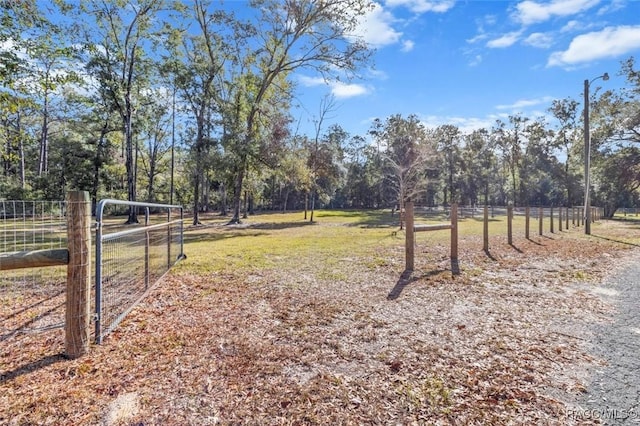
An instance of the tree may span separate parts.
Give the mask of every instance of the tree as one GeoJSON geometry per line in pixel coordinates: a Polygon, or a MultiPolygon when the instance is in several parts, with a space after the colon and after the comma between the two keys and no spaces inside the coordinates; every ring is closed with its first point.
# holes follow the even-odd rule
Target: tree
{"type": "Polygon", "coordinates": [[[464,168],[460,152],[460,141],[462,137],[461,133],[457,127],[452,125],[444,125],[438,127],[435,131],[433,137],[437,141],[438,147],[438,151],[442,157],[441,166],[446,177],[444,193],[444,204],[447,204],[447,200],[452,203],[460,201],[458,195],[457,190],[460,185],[460,178],[461,172],[464,168]],[[450,194],[447,199],[447,192],[450,194]]]}
{"type": "Polygon", "coordinates": [[[581,136],[578,127],[578,102],[570,98],[566,98],[561,100],[554,100],[549,110],[558,121],[558,127],[555,133],[556,134],[554,145],[561,150],[561,154],[565,157],[562,180],[565,190],[568,206],[577,202],[574,195],[577,191],[576,175],[571,173],[570,167],[573,157],[573,147],[578,144],[581,136]]]}
{"type": "MultiPolygon", "coordinates": [[[[339,72],[353,72],[368,59],[370,52],[364,43],[353,36],[358,23],[358,18],[366,12],[371,4],[369,0],[328,0],[320,2],[313,0],[289,0],[284,2],[273,0],[253,0],[249,3],[259,13],[254,29],[249,31],[254,35],[253,41],[244,46],[248,51],[239,52],[241,57],[233,63],[246,69],[245,77],[251,81],[250,91],[246,92],[247,107],[242,128],[233,149],[236,160],[234,190],[234,215],[231,222],[240,222],[240,202],[245,174],[261,132],[260,126],[264,116],[265,104],[274,94],[275,86],[283,82],[283,78],[300,69],[312,69],[327,77],[339,72]]],[[[280,93],[290,93],[291,89],[286,88],[280,93]]]]}
{"type": "Polygon", "coordinates": [[[495,126],[492,130],[492,134],[496,145],[502,152],[502,159],[508,171],[509,176],[511,179],[511,200],[514,204],[518,202],[518,194],[520,191],[518,177],[518,173],[520,168],[522,157],[523,131],[526,124],[529,119],[519,114],[509,116],[509,123],[512,128],[507,128],[507,124],[498,119],[495,126]]]}
{"type": "Polygon", "coordinates": [[[530,205],[536,198],[540,204],[545,204],[549,201],[557,205],[563,203],[563,195],[560,187],[562,182],[559,163],[553,153],[553,131],[549,130],[542,119],[530,121],[524,128],[522,134],[522,143],[523,149],[518,173],[519,179],[519,196],[518,201],[520,205],[530,205]],[[545,180],[550,182],[551,193],[545,189],[543,184],[545,180]]]}
{"type": "Polygon", "coordinates": [[[415,200],[425,193],[426,188],[428,163],[435,158],[434,152],[430,147],[426,130],[418,118],[414,114],[405,119],[399,115],[393,115],[386,119],[382,127],[375,129],[376,137],[380,139],[386,148],[383,155],[383,160],[385,175],[396,195],[397,203],[401,206],[408,200],[415,200]]]}
{"type": "Polygon", "coordinates": [[[620,149],[605,156],[598,166],[594,182],[598,190],[594,199],[595,203],[603,205],[605,209],[605,215],[612,218],[617,209],[624,206],[633,204],[638,198],[638,190],[640,187],[640,148],[634,146],[620,149]]]}
{"type": "MultiPolygon", "coordinates": [[[[136,180],[136,164],[134,156],[134,117],[136,108],[138,108],[136,96],[141,92],[152,69],[149,57],[150,41],[155,36],[153,32],[156,14],[164,7],[164,0],[110,0],[106,1],[86,0],[81,5],[81,10],[94,17],[95,27],[86,28],[85,36],[88,41],[91,57],[88,68],[103,87],[102,94],[107,97],[110,105],[120,116],[122,123],[122,129],[125,148],[125,165],[127,173],[127,194],[129,202],[137,200],[136,180]]],[[[137,209],[132,206],[129,210],[128,223],[137,223],[137,209]]]]}
{"type": "Polygon", "coordinates": [[[610,132],[608,136],[614,138],[618,141],[627,142],[640,143],[640,70],[635,69],[635,57],[631,57],[623,62],[620,74],[626,77],[627,86],[623,88],[620,95],[616,97],[611,96],[611,92],[606,93],[600,103],[608,103],[604,116],[611,120],[610,124],[608,128],[610,132]]]}
{"type": "MultiPolygon", "coordinates": [[[[210,3],[203,0],[193,1],[192,9],[181,9],[182,17],[186,20],[194,19],[197,25],[197,32],[185,35],[180,28],[168,28],[166,42],[169,55],[166,59],[165,71],[174,74],[175,83],[185,101],[195,123],[195,129],[191,149],[194,168],[192,173],[193,191],[193,225],[200,224],[199,215],[201,208],[201,190],[204,184],[203,180],[206,173],[204,160],[207,155],[207,148],[214,144],[214,139],[211,134],[214,126],[213,119],[215,114],[222,114],[219,107],[223,95],[215,93],[224,90],[223,68],[228,58],[227,52],[233,49],[233,45],[228,45],[218,29],[226,25],[235,26],[232,18],[221,11],[209,13],[210,3]]],[[[222,140],[226,137],[226,122],[222,130],[222,140]]]]}
{"type": "MultiPolygon", "coordinates": [[[[320,137],[324,122],[336,108],[335,99],[331,96],[325,96],[321,101],[319,109],[319,115],[314,122],[315,134],[312,144],[309,148],[309,165],[311,176],[311,184],[309,190],[310,198],[310,222],[314,221],[315,202],[318,191],[318,186],[319,170],[323,167],[329,166],[322,163],[333,162],[330,153],[321,157],[321,142],[320,137]]],[[[328,149],[324,149],[324,154],[327,154],[328,149]]],[[[305,202],[305,220],[306,218],[306,204],[305,202]]]]}
{"type": "Polygon", "coordinates": [[[495,172],[496,160],[489,132],[485,129],[478,129],[469,134],[464,137],[465,144],[462,153],[462,160],[465,166],[463,175],[464,191],[462,195],[470,204],[477,204],[479,200],[479,195],[482,193],[485,205],[489,205],[490,186],[492,181],[491,177],[495,172]]]}
{"type": "MultiPolygon", "coordinates": [[[[169,136],[169,109],[170,103],[160,104],[149,103],[147,107],[140,111],[140,115],[146,116],[141,121],[140,135],[143,141],[140,151],[139,159],[144,173],[147,179],[146,198],[148,202],[156,202],[156,197],[155,193],[156,185],[156,178],[167,169],[166,154],[170,151],[169,136]]],[[[151,94],[159,98],[162,97],[160,93],[152,91],[151,94]]]]}

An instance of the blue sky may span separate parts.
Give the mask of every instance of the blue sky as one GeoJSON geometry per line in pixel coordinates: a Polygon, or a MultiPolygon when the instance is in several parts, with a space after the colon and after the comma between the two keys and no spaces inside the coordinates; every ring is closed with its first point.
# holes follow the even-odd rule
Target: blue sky
{"type": "Polygon", "coordinates": [[[548,115],[547,110],[553,100],[571,97],[582,103],[583,82],[608,72],[611,78],[606,82],[597,79],[590,88],[619,88],[624,85],[624,78],[618,75],[621,61],[634,55],[640,63],[640,0],[537,0],[515,1],[485,0],[382,0],[362,22],[358,34],[377,49],[374,58],[375,67],[361,70],[363,79],[347,83],[325,83],[315,75],[303,72],[296,76],[298,87],[298,100],[303,107],[294,112],[294,118],[300,121],[301,128],[313,127],[312,120],[318,116],[322,97],[331,92],[334,96],[337,107],[326,124],[337,123],[353,135],[365,135],[374,117],[384,119],[392,114],[417,115],[429,128],[451,123],[466,131],[481,127],[490,128],[496,121],[517,113],[532,118],[548,115]]]}

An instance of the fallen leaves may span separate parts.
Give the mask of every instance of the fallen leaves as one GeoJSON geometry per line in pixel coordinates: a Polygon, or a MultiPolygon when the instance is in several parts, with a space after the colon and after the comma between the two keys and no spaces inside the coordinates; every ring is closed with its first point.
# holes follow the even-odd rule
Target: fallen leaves
{"type": "Polygon", "coordinates": [[[61,351],[62,330],[1,341],[0,424],[100,424],[113,412],[108,423],[149,425],[226,424],[566,424],[566,403],[585,388],[585,368],[598,362],[587,353],[588,323],[606,320],[611,308],[591,293],[586,277],[596,282],[627,250],[613,242],[591,242],[568,233],[541,240],[515,240],[519,250],[492,239],[491,258],[482,253],[480,239],[467,238],[460,262],[462,274],[452,279],[445,245],[423,248],[430,256],[417,256],[416,270],[398,286],[404,247],[391,248],[383,260],[376,246],[356,251],[339,267],[328,250],[308,258],[296,255],[294,262],[283,256],[271,259],[278,267],[194,274],[186,266],[168,276],[129,316],[111,336],[81,359],[69,361],[55,358],[61,351]]]}

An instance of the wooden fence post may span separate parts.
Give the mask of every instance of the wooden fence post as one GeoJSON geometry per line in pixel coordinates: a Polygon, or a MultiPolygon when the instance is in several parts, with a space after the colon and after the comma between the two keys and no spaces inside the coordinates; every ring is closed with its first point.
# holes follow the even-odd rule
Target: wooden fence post
{"type": "Polygon", "coordinates": [[[550,232],[553,233],[554,233],[554,218],[553,209],[553,205],[551,205],[550,208],[550,232]]]}
{"type": "Polygon", "coordinates": [[[414,210],[412,201],[406,201],[405,204],[405,241],[405,269],[410,271],[414,271],[414,210]]]}
{"type": "Polygon", "coordinates": [[[561,232],[562,232],[563,228],[563,220],[562,211],[563,211],[561,206],[559,206],[558,213],[558,231],[561,232]]]}
{"type": "Polygon", "coordinates": [[[458,204],[454,203],[451,207],[451,260],[455,262],[458,258],[458,204]]]}
{"type": "Polygon", "coordinates": [[[512,224],[513,210],[513,206],[510,202],[507,208],[507,215],[508,235],[508,245],[512,245],[513,240],[512,239],[512,224]]]}
{"type": "Polygon", "coordinates": [[[489,251],[489,245],[488,226],[488,213],[489,215],[488,207],[486,204],[484,207],[483,233],[483,249],[486,253],[487,252],[489,251]]]}
{"type": "Polygon", "coordinates": [[[539,225],[539,235],[542,236],[543,234],[543,220],[544,210],[542,207],[538,207],[539,225]]]}
{"type": "Polygon", "coordinates": [[[86,353],[89,347],[90,325],[90,293],[91,271],[91,203],[88,191],[72,191],[67,193],[67,222],[69,261],[67,268],[65,328],[65,355],[69,358],[76,358],[86,353]]]}
{"type": "Polygon", "coordinates": [[[530,225],[530,208],[528,205],[525,209],[525,238],[528,239],[530,238],[530,233],[529,229],[530,225]]]}
{"type": "Polygon", "coordinates": [[[567,207],[565,213],[566,213],[565,228],[567,230],[569,230],[569,207],[567,207]]]}
{"type": "MultiPolygon", "coordinates": [[[[149,279],[150,273],[150,253],[149,249],[150,245],[150,234],[148,230],[145,233],[145,273],[144,277],[145,289],[146,291],[148,289],[150,284],[149,279]]],[[[150,214],[148,206],[145,210],[145,227],[148,227],[150,224],[150,214]]]]}

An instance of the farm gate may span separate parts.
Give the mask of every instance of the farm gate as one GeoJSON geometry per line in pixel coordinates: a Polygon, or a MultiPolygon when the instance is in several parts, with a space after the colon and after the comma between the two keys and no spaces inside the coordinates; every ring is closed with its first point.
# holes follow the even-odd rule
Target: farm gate
{"type": "Polygon", "coordinates": [[[152,285],[178,261],[183,258],[183,211],[181,206],[108,200],[101,201],[96,208],[96,222],[92,223],[90,200],[87,191],[68,192],[66,202],[42,202],[0,201],[0,244],[0,341],[12,335],[65,327],[65,355],[70,358],[80,356],[88,350],[91,331],[91,322],[95,322],[95,340],[98,344],[146,294],[152,285]],[[118,215],[124,206],[144,212],[144,220],[141,224],[123,225],[123,218],[118,215]],[[91,240],[91,232],[95,230],[95,252],[91,240]],[[55,274],[46,275],[40,271],[56,270],[55,274]],[[43,317],[50,317],[45,326],[41,325],[43,317]]]}

